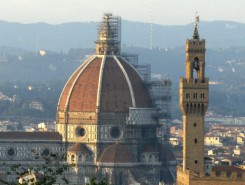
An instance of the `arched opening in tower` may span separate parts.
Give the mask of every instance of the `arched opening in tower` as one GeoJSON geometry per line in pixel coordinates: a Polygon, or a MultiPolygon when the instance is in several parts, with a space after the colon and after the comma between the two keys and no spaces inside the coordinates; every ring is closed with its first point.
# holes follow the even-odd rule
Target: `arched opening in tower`
{"type": "Polygon", "coordinates": [[[193,76],[195,79],[195,76],[197,80],[198,78],[198,72],[200,67],[199,66],[199,58],[197,57],[195,57],[193,63],[193,76]]]}

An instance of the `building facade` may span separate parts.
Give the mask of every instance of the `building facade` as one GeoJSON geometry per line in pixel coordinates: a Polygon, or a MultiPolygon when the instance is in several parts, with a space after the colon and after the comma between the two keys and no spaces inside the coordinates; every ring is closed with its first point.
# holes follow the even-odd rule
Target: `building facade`
{"type": "Polygon", "coordinates": [[[106,178],[110,184],[123,184],[138,183],[157,184],[163,180],[164,156],[164,146],[158,140],[156,133],[157,129],[160,125],[158,119],[158,110],[152,105],[152,101],[146,84],[135,69],[120,54],[120,18],[112,16],[111,14],[105,14],[103,21],[99,28],[98,38],[96,42],[96,54],[92,56],[79,67],[70,78],[64,88],[58,104],[57,119],[57,130],[62,136],[62,141],[66,146],[66,151],[70,162],[76,162],[77,168],[81,169],[84,173],[79,175],[79,182],[88,177],[97,176],[98,179],[106,178]],[[78,160],[80,156],[74,152],[76,147],[81,149],[80,153],[84,150],[87,156],[88,161],[84,162],[78,160]]]}
{"type": "Polygon", "coordinates": [[[244,170],[234,167],[229,167],[221,168],[215,167],[211,170],[210,159],[205,157],[204,156],[204,122],[205,112],[207,111],[209,99],[209,79],[205,75],[205,40],[199,38],[198,27],[199,17],[196,17],[194,32],[192,39],[186,40],[186,75],[184,78],[180,78],[180,106],[183,116],[183,164],[177,167],[177,185],[216,185],[220,184],[224,185],[228,184],[241,185],[245,183],[245,175],[244,170]]]}
{"type": "MultiPolygon", "coordinates": [[[[44,163],[41,159],[36,160],[33,151],[48,158],[52,153],[60,153],[66,156],[65,160],[60,162],[66,164],[71,164],[70,168],[64,172],[66,176],[69,180],[69,184],[85,184],[90,178],[95,177],[100,180],[105,178],[109,184],[121,185],[136,184],[146,184],[173,183],[175,176],[174,170],[175,166],[175,160],[169,147],[159,142],[157,135],[157,130],[160,126],[159,121],[159,112],[157,108],[153,106],[152,100],[147,86],[135,68],[121,56],[121,48],[120,44],[121,30],[120,18],[112,16],[111,14],[105,14],[98,30],[98,38],[96,42],[96,53],[88,58],[71,76],[67,82],[61,94],[57,107],[56,128],[57,132],[11,133],[0,133],[1,152],[0,158],[8,167],[3,167],[2,172],[6,172],[11,165],[18,163],[25,166],[33,166],[44,163]]],[[[8,175],[8,181],[15,179],[8,175]]],[[[57,182],[62,185],[62,180],[57,182]]]]}

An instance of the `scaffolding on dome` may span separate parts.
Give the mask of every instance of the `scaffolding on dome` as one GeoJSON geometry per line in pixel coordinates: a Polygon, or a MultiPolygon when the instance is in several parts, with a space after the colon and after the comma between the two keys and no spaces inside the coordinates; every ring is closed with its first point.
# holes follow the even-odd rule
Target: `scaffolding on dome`
{"type": "Polygon", "coordinates": [[[159,111],[158,112],[159,124],[162,126],[157,129],[157,135],[160,140],[164,142],[167,141],[168,141],[170,124],[171,114],[171,90],[172,84],[171,80],[167,79],[159,79],[157,80],[151,81],[148,85],[150,86],[148,86],[152,100],[154,107],[158,108],[159,111]]]}
{"type": "Polygon", "coordinates": [[[107,14],[104,14],[103,20],[98,27],[98,37],[96,43],[96,54],[99,55],[105,55],[103,54],[110,55],[116,55],[120,54],[121,46],[121,18],[117,16],[113,16],[113,15],[109,13],[105,13],[107,14]]]}
{"type": "Polygon", "coordinates": [[[151,65],[149,64],[139,64],[138,59],[138,54],[132,54],[126,53],[122,53],[121,56],[128,62],[137,70],[139,74],[142,78],[145,83],[149,83],[151,79],[151,65]]]}
{"type": "Polygon", "coordinates": [[[170,119],[171,117],[171,88],[172,84],[171,80],[167,79],[163,79],[159,80],[151,81],[149,84],[149,89],[153,103],[155,107],[159,108],[159,119],[170,119]]]}
{"type": "Polygon", "coordinates": [[[158,109],[159,111],[158,117],[162,123],[162,121],[165,121],[171,119],[171,93],[172,83],[170,79],[157,79],[151,80],[151,65],[149,64],[139,64],[139,59],[138,54],[134,54],[122,53],[121,56],[134,67],[142,78],[145,83],[147,84],[154,107],[158,109]]]}

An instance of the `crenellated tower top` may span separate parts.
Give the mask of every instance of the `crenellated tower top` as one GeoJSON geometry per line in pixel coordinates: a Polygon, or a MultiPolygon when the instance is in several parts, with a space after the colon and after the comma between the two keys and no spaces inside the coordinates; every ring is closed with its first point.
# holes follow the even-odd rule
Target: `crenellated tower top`
{"type": "Polygon", "coordinates": [[[199,81],[205,81],[205,40],[200,38],[198,31],[199,16],[196,15],[194,27],[194,32],[192,38],[193,39],[187,39],[186,42],[186,79],[190,80],[191,79],[196,79],[199,81]],[[196,76],[195,74],[196,72],[196,76]]]}

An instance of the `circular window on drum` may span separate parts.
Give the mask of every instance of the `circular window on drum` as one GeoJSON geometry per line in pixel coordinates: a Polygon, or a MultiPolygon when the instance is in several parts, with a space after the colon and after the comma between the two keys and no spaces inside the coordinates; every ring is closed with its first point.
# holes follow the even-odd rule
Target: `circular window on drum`
{"type": "Polygon", "coordinates": [[[86,131],[84,127],[80,127],[80,126],[76,128],[75,132],[77,137],[84,137],[86,135],[86,131]]]}
{"type": "Polygon", "coordinates": [[[7,156],[11,158],[13,158],[16,154],[16,150],[15,149],[11,147],[12,148],[8,148],[6,152],[7,156]]]}
{"type": "Polygon", "coordinates": [[[116,126],[115,126],[111,128],[110,131],[110,136],[112,139],[116,139],[116,140],[121,138],[122,136],[122,131],[120,127],[116,126]]]}
{"type": "Polygon", "coordinates": [[[49,148],[45,148],[42,152],[42,155],[46,157],[50,155],[51,153],[49,148]]]}

